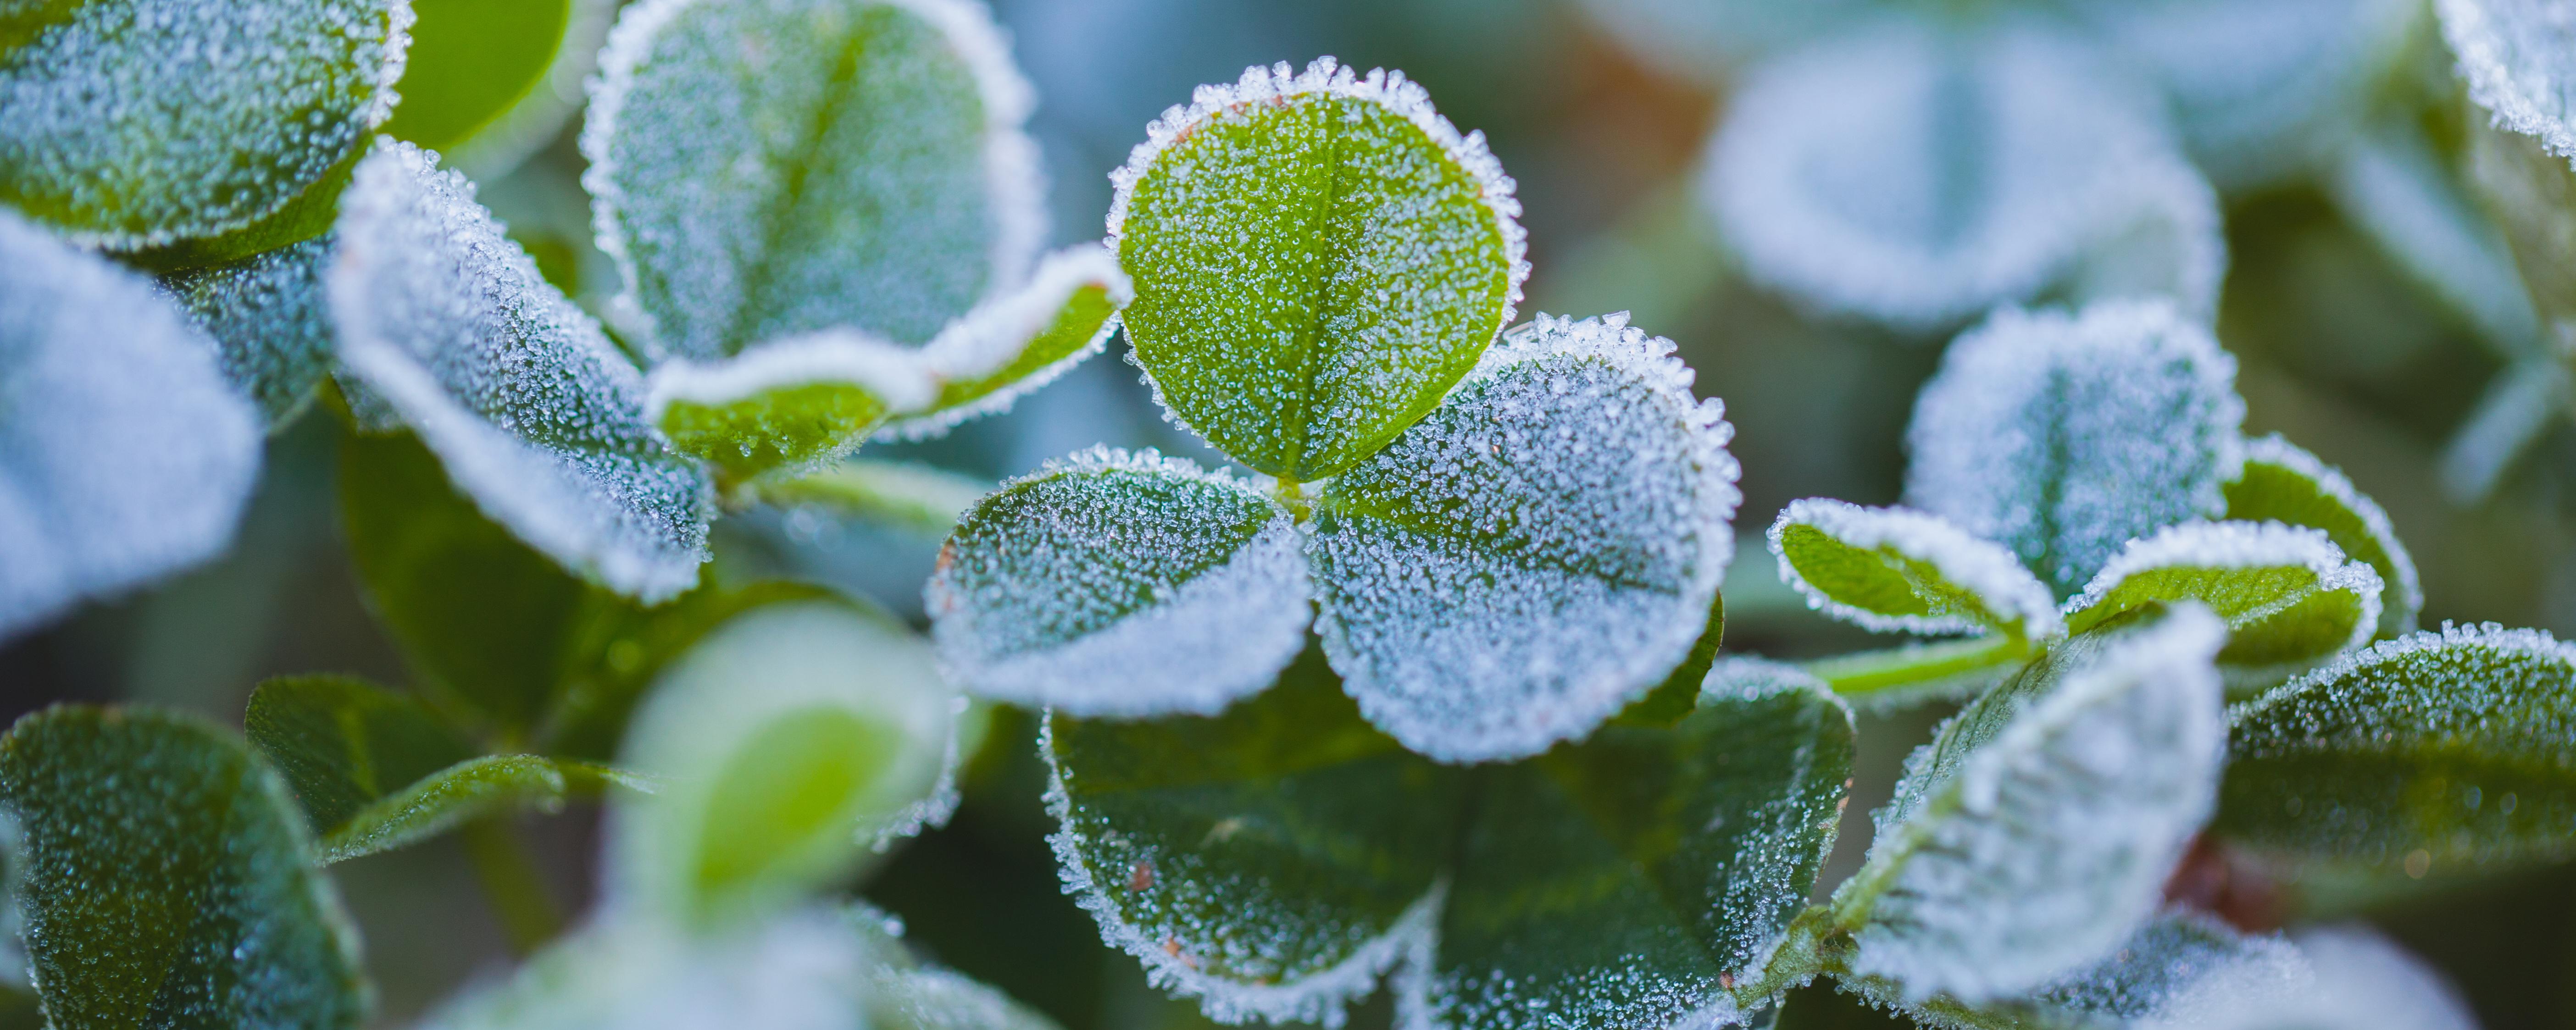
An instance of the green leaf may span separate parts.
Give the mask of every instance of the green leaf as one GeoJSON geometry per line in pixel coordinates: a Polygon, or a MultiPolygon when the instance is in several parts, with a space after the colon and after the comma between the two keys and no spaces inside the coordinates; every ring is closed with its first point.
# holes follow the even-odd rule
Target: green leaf
{"type": "Polygon", "coordinates": [[[2109,954],[2155,911],[2167,876],[2212,806],[2225,739],[2220,682],[2212,663],[2224,629],[2206,610],[2186,605],[2141,628],[2077,637],[1958,716],[1908,763],[1908,776],[1879,818],[1879,832],[1864,868],[1834,894],[1834,921],[1856,945],[1851,973],[1911,1002],[1942,995],[1971,1004],[2020,995],[2109,954]]]}
{"type": "Polygon", "coordinates": [[[827,587],[792,581],[762,581],[736,587],[710,582],[664,605],[647,608],[592,590],[594,616],[580,623],[580,633],[569,641],[561,679],[553,692],[554,701],[535,737],[545,753],[563,758],[605,763],[614,757],[635,709],[661,671],[712,632],[740,616],[770,606],[844,600],[827,587]]]}
{"type": "Polygon", "coordinates": [[[1054,1021],[996,989],[955,972],[917,959],[903,941],[902,921],[862,903],[853,903],[844,913],[872,963],[866,1006],[870,1027],[880,1030],[1061,1030],[1054,1021]]]}
{"type": "Polygon", "coordinates": [[[2068,603],[2067,628],[2082,634],[2141,607],[2195,601],[2210,608],[2229,629],[2229,640],[2217,659],[2231,680],[2275,680],[2366,642],[2378,623],[2381,580],[2369,566],[2347,560],[2322,531],[2273,523],[2192,523],[2173,526],[2130,544],[2098,573],[2082,594],[2068,603]]]}
{"type": "Polygon", "coordinates": [[[708,930],[642,917],[614,906],[614,899],[598,921],[551,944],[519,966],[507,980],[463,994],[423,1021],[435,1030],[530,1030],[534,1028],[591,1028],[609,1030],[678,1027],[738,1026],[780,1030],[862,1030],[873,1025],[864,1014],[874,962],[842,914],[814,905],[739,926],[708,930]]]}
{"type": "Polygon", "coordinates": [[[330,232],[338,215],[338,199],[348,186],[356,166],[369,148],[356,147],[278,210],[246,226],[212,236],[179,240],[119,255],[124,263],[162,275],[242,262],[258,255],[314,239],[330,232]]]}
{"type": "Polygon", "coordinates": [[[31,967],[49,1025],[63,1030],[259,1026],[356,1028],[368,1005],[357,939],[330,883],[312,866],[313,845],[283,779],[238,738],[193,718],[154,711],[57,707],[21,719],[0,742],[0,802],[16,822],[20,840],[11,860],[31,967]]]}
{"type": "Polygon", "coordinates": [[[591,318],[540,277],[531,261],[472,197],[472,186],[411,145],[384,140],[361,165],[342,204],[334,263],[327,275],[342,361],[439,455],[448,475],[486,514],[565,567],[624,595],[654,603],[678,595],[696,581],[713,510],[710,480],[699,464],[674,454],[644,419],[642,377],[591,318]]]}
{"type": "Polygon", "coordinates": [[[1364,722],[1317,650],[1309,649],[1268,690],[1213,717],[1178,716],[1146,721],[1082,720],[1058,711],[1046,721],[1040,747],[1053,772],[1048,805],[1062,826],[1052,840],[1070,893],[1100,922],[1109,943],[1143,960],[1153,983],[1202,999],[1202,1007],[1219,1020],[1333,1021],[1348,1000],[1371,992],[1382,970],[1428,939],[1460,812],[1464,775],[1414,755],[1364,722]]]}
{"type": "Polygon", "coordinates": [[[898,412],[917,410],[936,396],[937,384],[909,351],[894,344],[850,330],[834,330],[771,342],[745,357],[710,364],[674,358],[654,371],[643,402],[643,419],[666,435],[675,451],[712,464],[720,483],[729,489],[762,476],[793,475],[825,466],[856,448],[898,412]]]}
{"type": "Polygon", "coordinates": [[[0,640],[51,619],[81,600],[119,593],[214,557],[228,546],[257,477],[261,456],[257,414],[228,387],[217,365],[215,346],[145,280],[0,209],[0,366],[0,537],[0,640]]]}
{"type": "Polygon", "coordinates": [[[2576,856],[2576,758],[2566,744],[2576,737],[2576,651],[2540,632],[2489,625],[2418,634],[2372,647],[2295,680],[2231,711],[2233,753],[2213,830],[2286,864],[2309,908],[2340,908],[2389,892],[2410,890],[2426,875],[2471,875],[2576,856]]]}
{"type": "Polygon", "coordinates": [[[1722,594],[1712,602],[1707,626],[1684,660],[1657,686],[1614,718],[1614,724],[1650,727],[1669,727],[1691,714],[1696,708],[1706,680],[1716,662],[1724,637],[1724,599],[1722,594]]]}
{"type": "Polygon", "coordinates": [[[219,359],[227,378],[258,407],[273,434],[306,410],[332,366],[335,350],[327,303],[322,294],[321,274],[330,257],[331,242],[319,237],[230,263],[174,275],[163,282],[218,346],[219,359]]]}
{"type": "Polygon", "coordinates": [[[2148,921],[2108,956],[2021,997],[1971,1004],[1946,996],[1909,1001],[1880,981],[1848,981],[1845,985],[1877,1003],[1910,1016],[1920,1025],[1961,1030],[2105,1030],[2112,1027],[2271,1026],[2267,1023],[2239,1021],[2245,1011],[2277,1011],[2283,1002],[2314,1002],[2300,991],[2313,977],[2299,950],[2278,935],[2245,935],[2202,915],[2171,908],[2148,921]]]}
{"type": "Polygon", "coordinates": [[[2222,484],[2237,477],[2243,459],[2239,427],[2245,408],[2233,389],[2235,364],[2205,329],[2162,304],[2105,303],[2075,315],[2004,310],[1953,343],[1919,399],[1908,434],[1907,501],[1979,537],[2004,544],[2062,598],[2074,594],[2129,541],[2176,523],[2221,515],[2225,506],[2222,484]]]}
{"type": "Polygon", "coordinates": [[[396,88],[403,100],[381,131],[444,155],[449,162],[478,176],[501,176],[556,134],[580,105],[579,82],[589,74],[616,6],[611,0],[411,0],[417,17],[402,78],[396,88]]]}
{"type": "Polygon", "coordinates": [[[1132,287],[1108,250],[1087,244],[1051,254],[1041,261],[1026,288],[978,308],[934,338],[921,354],[938,385],[937,395],[919,412],[902,415],[878,432],[879,438],[922,439],[938,435],[966,420],[1007,410],[1019,399],[1103,350],[1118,326],[1115,316],[1133,297],[1132,287]]]}
{"type": "Polygon", "coordinates": [[[906,529],[931,539],[945,539],[984,496],[996,489],[991,482],[923,464],[853,459],[800,477],[763,480],[754,484],[753,497],[760,503],[787,508],[810,507],[906,529]]]}
{"type": "Polygon", "coordinates": [[[1188,461],[1095,448],[1008,484],[969,511],[948,543],[925,594],[943,666],[962,688],[990,698],[1087,716],[1134,716],[1181,712],[1212,714],[1239,698],[1267,687],[1304,645],[1312,615],[1298,532],[1287,510],[1229,475],[1204,473],[1188,461]]]}
{"type": "Polygon", "coordinates": [[[638,910],[701,927],[750,925],[852,870],[864,848],[942,821],[954,807],[956,694],[939,679],[926,644],[883,615],[843,602],[808,602],[766,606],[738,616],[705,637],[661,674],[628,734],[623,764],[652,779],[656,794],[620,797],[609,874],[638,910]]]}
{"type": "Polygon", "coordinates": [[[1872,630],[1932,634],[2006,631],[2024,639],[2047,640],[2065,628],[2052,596],[2008,550],[1968,534],[1939,517],[1899,508],[1865,508],[1827,499],[1805,499],[1786,507],[1769,532],[1770,547],[1779,560],[1781,578],[1807,596],[1810,606],[1872,630]]]}
{"type": "Polygon", "coordinates": [[[1586,733],[1662,683],[1701,639],[1732,549],[1737,470],[1719,405],[1692,397],[1690,371],[1671,355],[1670,341],[1649,337],[1615,317],[1579,322],[1548,317],[1513,331],[1439,409],[1324,489],[1306,547],[1318,586],[1318,628],[1325,650],[1372,722],[1416,751],[1447,762],[1526,757],[1586,733]]]}
{"type": "Polygon", "coordinates": [[[1527,270],[1514,190],[1478,133],[1465,136],[1434,112],[1423,89],[1399,75],[1373,71],[1363,78],[1325,58],[1293,76],[1286,65],[1249,69],[1235,85],[1201,87],[1189,108],[1168,111],[1113,179],[1117,187],[1108,228],[1137,293],[1123,320],[1137,357],[1169,411],[1228,455],[1263,473],[1298,481],[1314,481],[1350,469],[1435,408],[1510,320],[1527,270]]]}
{"type": "Polygon", "coordinates": [[[2414,563],[2379,505],[2360,493],[2343,474],[2277,435],[2248,441],[2242,475],[2225,486],[2229,521],[2273,521],[2320,530],[2349,558],[2372,566],[2383,585],[2381,614],[2373,632],[2383,640],[2412,632],[2424,598],[2414,563]]]}
{"type": "Polygon", "coordinates": [[[1614,726],[1534,760],[1480,772],[1437,937],[1437,956],[1403,1004],[1438,1026],[1466,1028],[1695,1025],[1737,1019],[1768,999],[1735,997],[1732,989],[1755,976],[1806,899],[1833,839],[1851,769],[1853,730],[1850,712],[1817,682],[1790,668],[1736,660],[1720,665],[1696,711],[1671,730],[1614,726]]]}
{"type": "Polygon", "coordinates": [[[225,233],[276,213],[342,161],[389,112],[404,56],[410,6],[388,0],[265,0],[175,4],[146,0],[54,0],[32,11],[19,4],[0,31],[0,203],[67,231],[78,242],[130,249],[225,233]]]}

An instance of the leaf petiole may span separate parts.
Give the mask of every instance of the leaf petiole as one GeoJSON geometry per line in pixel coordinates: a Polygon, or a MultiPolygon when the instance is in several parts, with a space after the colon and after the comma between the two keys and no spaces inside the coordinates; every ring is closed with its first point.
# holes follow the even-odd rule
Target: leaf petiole
{"type": "Polygon", "coordinates": [[[461,827],[460,837],[477,878],[516,955],[525,958],[562,931],[567,919],[509,815],[495,815],[471,820],[461,827]]]}

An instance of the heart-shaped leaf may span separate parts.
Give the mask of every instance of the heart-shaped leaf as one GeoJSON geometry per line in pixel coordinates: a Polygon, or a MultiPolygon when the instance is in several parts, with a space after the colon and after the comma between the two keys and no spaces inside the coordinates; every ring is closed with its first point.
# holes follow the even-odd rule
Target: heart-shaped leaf
{"type": "Polygon", "coordinates": [[[258,407],[272,433],[283,428],[308,407],[320,382],[331,371],[335,348],[321,284],[322,271],[331,256],[328,239],[314,239],[258,254],[240,261],[174,275],[163,282],[218,346],[225,376],[258,407]]]}
{"type": "Polygon", "coordinates": [[[284,780],[237,737],[193,718],[154,711],[59,707],[22,718],[0,742],[0,799],[20,834],[10,860],[31,968],[49,1025],[64,1030],[124,1030],[136,1027],[290,1026],[353,1030],[366,1018],[367,995],[355,932],[330,883],[314,866],[312,842],[284,780]]]}
{"type": "Polygon", "coordinates": [[[589,76],[617,5],[613,0],[411,0],[417,15],[403,73],[396,87],[402,101],[381,131],[441,154],[448,163],[476,177],[499,177],[554,137],[579,107],[582,79],[589,76]]]}
{"type": "Polygon", "coordinates": [[[2080,595],[2066,603],[2068,631],[2083,633],[2146,606],[2193,601],[2208,607],[2228,627],[2229,640],[2216,659],[2232,679],[2276,679],[2366,642],[2379,623],[2381,580],[2371,566],[2348,560],[2322,531],[2277,523],[2195,522],[2171,526],[2130,544],[2101,569],[2080,595]]]}
{"type": "Polygon", "coordinates": [[[335,257],[326,281],[343,362],[439,455],[449,477],[491,518],[555,561],[622,594],[652,602],[676,596],[695,582],[712,513],[711,486],[703,468],[671,452],[643,418],[641,376],[591,319],[539,276],[532,261],[473,198],[472,186],[411,145],[384,140],[360,166],[342,202],[335,257]]]}
{"type": "Polygon", "coordinates": [[[2381,615],[2373,632],[2383,639],[2412,633],[2424,598],[2415,565],[2379,505],[2360,493],[2342,473],[2277,435],[2247,441],[2242,474],[2224,487],[2227,520],[2257,522],[2271,521],[2321,530],[2350,559],[2371,565],[2383,583],[2381,615]]]}
{"type": "Polygon", "coordinates": [[[2212,663],[2225,633],[2216,616],[2186,605],[2141,628],[2076,637],[1954,719],[1935,744],[1918,753],[1887,810],[1864,868],[1835,892],[1834,922],[1852,932],[1851,972],[1912,1003],[1942,994],[1968,1004],[2017,996],[2109,955],[2153,913],[2173,864],[2212,808],[2226,736],[2219,677],[2212,663]]]}
{"type": "Polygon", "coordinates": [[[0,31],[0,203],[61,228],[82,242],[132,249],[236,230],[281,210],[352,153],[391,110],[408,40],[411,6],[402,0],[54,0],[38,6],[14,5],[0,31]]]}
{"type": "Polygon", "coordinates": [[[1804,499],[1785,508],[1767,537],[1779,562],[1780,578],[1806,596],[1810,606],[1876,631],[1931,634],[2002,632],[2045,641],[2065,628],[2048,588],[2034,579],[2009,550],[1973,536],[1937,516],[1900,508],[1864,508],[1829,499],[1804,499]]]}
{"type": "Polygon", "coordinates": [[[78,600],[116,593],[210,558],[228,545],[262,458],[257,414],[225,384],[214,346],[145,280],[76,250],[0,208],[0,367],[0,639],[57,615],[78,600]]]}
{"type": "Polygon", "coordinates": [[[1228,475],[1210,475],[1184,460],[1094,448],[1005,486],[968,513],[947,545],[925,594],[944,670],[965,689],[986,697],[1088,716],[1215,713],[1236,699],[1265,688],[1304,645],[1312,609],[1298,533],[1286,509],[1228,475]]]}
{"type": "Polygon", "coordinates": [[[1117,188],[1108,230],[1137,293],[1123,320],[1136,355],[1169,412],[1228,455],[1260,472],[1302,482],[1350,469],[1436,407],[1510,320],[1527,270],[1514,190],[1478,133],[1463,136],[1433,110],[1423,89],[1400,75],[1374,71],[1363,77],[1325,58],[1296,74],[1286,65],[1248,69],[1235,85],[1201,86],[1188,107],[1168,109],[1113,178],[1117,188]]]}
{"type": "Polygon", "coordinates": [[[2290,864],[2313,907],[2336,908],[2388,890],[2404,890],[2431,873],[2469,872],[2576,856],[2576,760],[2566,743],[2576,737],[2576,650],[2538,631],[2487,626],[2421,633],[2373,647],[2293,680],[2231,711],[2233,753],[2214,830],[2290,864]]]}
{"type": "Polygon", "coordinates": [[[2005,544],[2062,597],[2074,594],[2128,541],[2182,521],[2219,516],[2225,508],[2223,484],[2238,477],[2243,458],[2239,430],[2245,408],[2233,389],[2235,364],[2204,328],[2187,321],[2167,304],[2099,304],[2076,316],[2004,310],[1953,343],[1934,378],[1922,389],[1908,434],[1907,503],[1950,520],[1973,535],[2005,544]]]}
{"type": "Polygon", "coordinates": [[[2162,132],[2159,97],[2100,72],[2106,57],[2050,21],[2002,16],[1962,30],[1899,17],[1836,35],[1760,64],[1730,93],[1727,119],[1712,142],[1702,192],[1723,236],[1753,278],[1813,305],[1923,331],[1948,327],[2003,303],[2029,302],[2049,293],[2082,300],[2162,297],[2197,315],[2213,314],[2225,253],[2215,195],[2162,132]]]}
{"type": "Polygon", "coordinates": [[[862,860],[863,850],[943,821],[954,808],[955,718],[963,703],[936,675],[928,646],[892,619],[844,601],[769,605],[740,615],[710,633],[662,673],[629,732],[621,764],[653,780],[655,795],[619,797],[610,866],[612,905],[701,927],[747,926],[789,907],[815,888],[847,875],[862,860]]]}
{"type": "Polygon", "coordinates": [[[1545,318],[1513,331],[1429,417],[1329,485],[1318,499],[1308,548],[1321,602],[1317,624],[1326,652],[1371,721],[1414,750],[1447,762],[1524,757],[1581,736],[1664,680],[1700,639],[1734,542],[1728,523],[1740,498],[1721,404],[1692,397],[1690,371],[1672,356],[1672,345],[1611,318],[1580,321],[1545,318]]]}

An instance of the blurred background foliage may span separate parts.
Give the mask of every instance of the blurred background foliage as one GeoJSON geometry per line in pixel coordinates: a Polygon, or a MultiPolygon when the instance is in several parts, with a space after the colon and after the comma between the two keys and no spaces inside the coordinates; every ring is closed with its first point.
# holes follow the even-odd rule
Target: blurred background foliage
{"type": "MultiPolygon", "coordinates": [[[[1728,581],[1728,650],[1796,658],[1869,645],[1865,634],[1806,612],[1779,583],[1756,535],[1790,499],[1818,495],[1883,505],[1899,497],[1902,428],[1947,334],[1913,337],[1855,322],[1812,317],[1734,274],[1690,188],[1726,98],[1640,62],[1564,0],[996,0],[1041,103],[1033,124],[1051,177],[1055,243],[1098,237],[1110,193],[1106,177],[1162,109],[1253,64],[1335,55],[1354,66],[1400,68],[1426,85],[1449,119],[1484,133],[1519,185],[1535,270],[1523,310],[1582,316],[1631,309],[1639,326],[1677,341],[1704,394],[1724,397],[1744,471],[1743,548],[1728,581]]],[[[2218,335],[2239,359],[2249,435],[2280,431],[2340,468],[2385,506],[2423,571],[2426,623],[2488,621],[2576,634],[2576,431],[2557,423],[2525,452],[2486,501],[2462,506],[2438,488],[2438,456],[2502,366],[2461,319],[2395,266],[2313,186],[2297,185],[2225,198],[2230,255],[2218,335]]],[[[361,602],[339,528],[333,479],[342,428],[325,414],[272,437],[261,491],[228,558],[139,594],[99,605],[0,648],[0,700],[14,716],[59,700],[152,701],[237,723],[252,686],[266,676],[329,670],[400,682],[401,664],[361,602]]],[[[967,782],[967,804],[951,825],[910,843],[859,890],[901,917],[936,958],[1006,989],[1076,1030],[1153,1030],[1204,1025],[1192,1002],[1168,1000],[1058,889],[1029,714],[1003,711],[967,782]]],[[[2454,979],[2488,1028],[2576,1027],[2576,870],[2561,866],[2410,901],[2371,918],[2454,979]]],[[[482,902],[455,839],[344,863],[334,871],[363,925],[384,1025],[400,1025],[461,985],[508,968],[507,936],[482,902]]],[[[931,443],[870,450],[997,480],[1094,441],[1212,456],[1159,418],[1133,367],[1114,358],[1090,362],[1010,412],[931,443]]],[[[875,598],[916,621],[937,539],[799,510],[720,522],[717,576],[816,578],[875,598]]],[[[594,308],[618,289],[613,267],[592,248],[573,123],[506,176],[483,179],[482,197],[561,286],[594,308]]],[[[1857,794],[1825,885],[1850,872],[1867,843],[1867,810],[1884,801],[1904,756],[1942,712],[1864,718],[1857,794]]],[[[2427,17],[2385,102],[2413,111],[2455,162],[2472,116],[2427,17]]],[[[597,812],[580,807],[529,822],[560,900],[590,899],[597,812]]],[[[1794,995],[1784,1027],[1892,1025],[1860,1006],[1813,987],[1794,995]]],[[[453,133],[426,105],[403,108],[392,129],[453,133]]],[[[1391,1020],[1383,992],[1354,1018],[1364,1027],[1391,1020]]],[[[429,24],[439,6],[490,7],[486,0],[415,0],[429,24]]]]}

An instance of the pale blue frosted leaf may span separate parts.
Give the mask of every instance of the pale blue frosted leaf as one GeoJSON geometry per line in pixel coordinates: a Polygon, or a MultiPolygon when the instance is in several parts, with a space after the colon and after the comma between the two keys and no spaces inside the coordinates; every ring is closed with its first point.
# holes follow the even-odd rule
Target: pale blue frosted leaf
{"type": "Polygon", "coordinates": [[[1371,721],[1415,751],[1453,763],[1523,757],[1584,734],[1662,681],[1699,640],[1734,545],[1729,523],[1740,500],[1721,403],[1692,397],[1692,372],[1673,356],[1671,341],[1648,336],[1614,315],[1585,321],[1545,317],[1509,332],[1437,410],[1328,486],[1318,500],[1308,551],[1317,580],[1322,646],[1371,721]]]}
{"type": "Polygon", "coordinates": [[[528,959],[504,981],[463,994],[420,1022],[421,1030],[701,1030],[734,1026],[764,1030],[888,1030],[867,1020],[869,956],[841,913],[808,907],[778,917],[714,933],[690,933],[676,926],[615,909],[528,959]]]}
{"type": "Polygon", "coordinates": [[[1790,503],[1767,536],[1779,564],[1779,577],[1805,597],[1809,607],[1875,631],[1933,634],[2005,631],[2033,640],[2047,640],[2065,629],[2054,598],[2008,549],[1971,535],[1938,516],[1901,508],[1865,508],[1830,499],[1810,498],[1790,503]]]}
{"type": "Polygon", "coordinates": [[[2497,126],[2535,138],[2560,157],[2576,157],[2576,55],[2576,11],[2560,0],[2434,0],[2444,36],[2456,56],[2460,75],[2467,81],[2471,99],[2486,109],[2497,126]]]}
{"type": "Polygon", "coordinates": [[[2300,950],[2278,934],[2256,935],[2241,933],[2208,916],[2171,908],[2142,927],[2106,959],[2034,992],[2030,1000],[2035,1006],[2148,1025],[2171,1023],[2193,1027],[2228,1010],[2282,1001],[2313,985],[2313,972],[2300,950]]]}
{"type": "Polygon", "coordinates": [[[2234,391],[2235,362],[2207,332],[2164,303],[2094,305],[2077,315],[2003,310],[1952,344],[1939,370],[1922,391],[1908,433],[1907,502],[2009,547],[2062,597],[2073,594],[2129,540],[2185,520],[2218,516],[2226,508],[2222,485],[2237,477],[2243,458],[2239,430],[2245,408],[2234,391]]]}
{"type": "Polygon", "coordinates": [[[330,372],[335,351],[329,313],[322,287],[322,272],[330,261],[331,245],[327,236],[251,256],[236,262],[174,275],[163,282],[219,346],[219,357],[226,377],[258,406],[272,432],[284,427],[308,407],[322,378],[330,372]]]}
{"type": "Polygon", "coordinates": [[[2349,1030],[2474,1030],[2479,1023],[2457,990],[2440,973],[2365,924],[2344,924],[2307,928],[2292,934],[2291,943],[2304,975],[2248,985],[2234,992],[2209,992],[2134,1025],[2140,1030],[2302,1030],[2323,1026],[2349,1030]]]}
{"type": "Polygon", "coordinates": [[[2054,291],[2077,299],[2164,295],[2195,314],[2213,313],[2224,255],[2215,196],[2159,129],[2154,94],[2100,73],[2107,58],[2045,23],[2007,19],[1978,32],[1943,32],[1901,21],[1819,43],[1765,63],[1746,77],[1712,146],[1703,190],[1723,236],[1755,279],[1815,306],[1922,330],[1954,324],[2000,303],[2032,300],[2054,291]]]}
{"type": "Polygon", "coordinates": [[[835,600],[769,604],[736,617],[703,638],[659,676],[628,732],[619,764],[651,779],[655,792],[619,798],[608,864],[610,905],[706,927],[751,923],[852,872],[869,848],[944,821],[954,808],[955,722],[965,702],[937,676],[928,644],[880,613],[835,600]]]}
{"type": "Polygon", "coordinates": [[[951,970],[917,959],[903,940],[904,928],[900,920],[862,902],[849,905],[843,917],[860,942],[869,965],[867,1009],[871,1030],[1061,1030],[1053,1020],[998,990],[951,970]]]}
{"type": "Polygon", "coordinates": [[[2220,681],[2213,662],[2225,629],[2206,609],[2186,604],[2146,628],[2079,636],[1946,726],[1938,743],[1918,753],[1881,822],[1866,865],[1834,896],[1835,917],[1857,944],[1852,971],[1910,1002],[1942,995],[1971,1004],[2020,995],[2109,955],[2155,911],[2171,868],[2212,809],[2226,740],[2220,681]]]}
{"type": "Polygon", "coordinates": [[[246,226],[281,209],[357,148],[393,107],[413,15],[408,0],[52,0],[9,4],[0,33],[0,200],[85,242],[130,248],[214,235],[246,226]]]}
{"type": "Polygon", "coordinates": [[[2542,349],[2540,320],[2530,292],[2524,287],[2506,237],[2419,128],[2405,125],[2377,128],[2351,139],[2338,159],[2324,170],[2323,185],[2345,219],[2375,239],[2382,253],[2468,321],[2483,343],[2508,360],[2533,354],[2542,349]]]}
{"type": "Polygon", "coordinates": [[[344,362],[440,457],[450,478],[490,516],[552,559],[621,593],[651,601],[674,597],[696,581],[712,509],[710,479],[696,463],[673,454],[642,417],[643,378],[592,320],[541,278],[530,258],[473,199],[473,186],[409,144],[385,140],[361,163],[341,204],[336,255],[325,280],[344,362]]]}
{"type": "Polygon", "coordinates": [[[1578,5],[1618,41],[1668,72],[1722,85],[1726,74],[1747,62],[1880,14],[1881,3],[1861,0],[1584,0],[1578,5]]]}
{"type": "Polygon", "coordinates": [[[86,598],[116,593],[213,557],[228,545],[262,458],[257,413],[224,382],[215,347],[150,282],[68,245],[0,208],[0,346],[0,639],[13,635],[86,598]]]}
{"type": "Polygon", "coordinates": [[[1185,460],[1095,448],[1003,486],[966,515],[945,549],[925,596],[943,669],[962,688],[986,697],[1086,716],[1133,716],[1179,712],[1211,714],[1267,686],[1304,646],[1312,614],[1299,534],[1287,509],[1226,474],[1209,475],[1185,460]]]}

